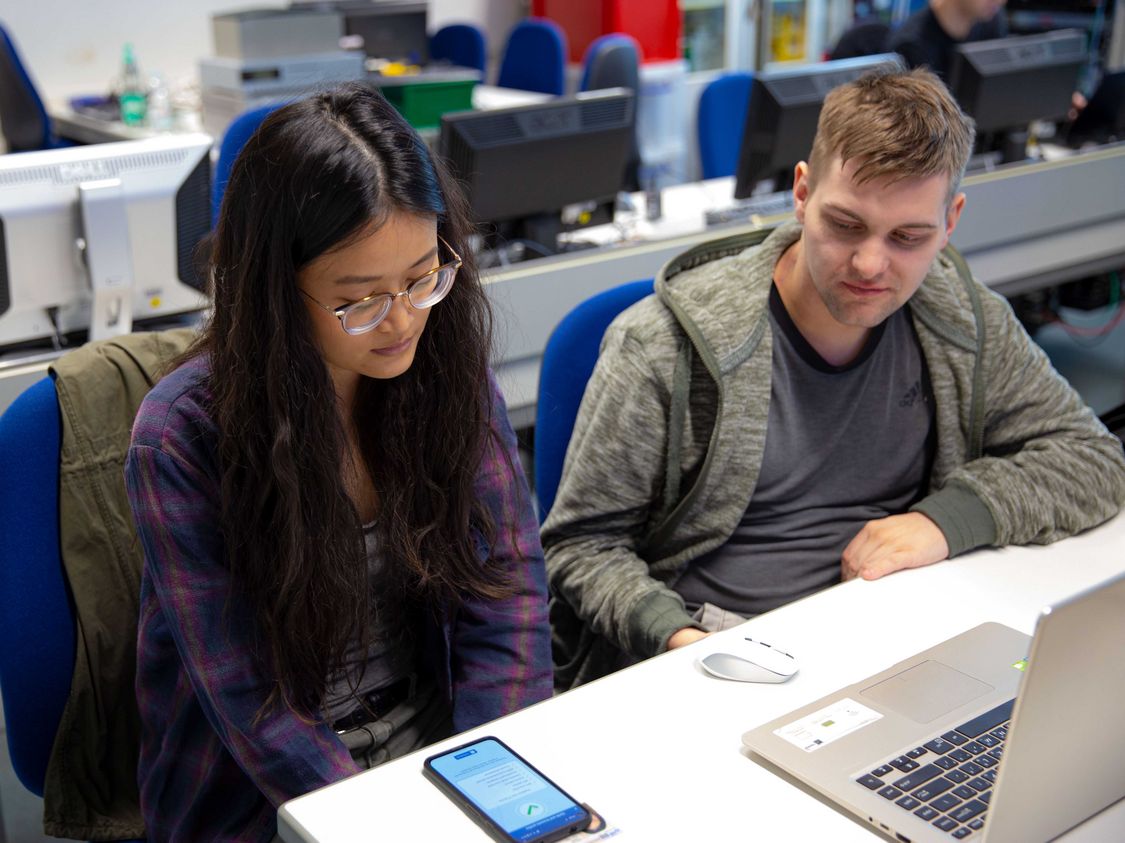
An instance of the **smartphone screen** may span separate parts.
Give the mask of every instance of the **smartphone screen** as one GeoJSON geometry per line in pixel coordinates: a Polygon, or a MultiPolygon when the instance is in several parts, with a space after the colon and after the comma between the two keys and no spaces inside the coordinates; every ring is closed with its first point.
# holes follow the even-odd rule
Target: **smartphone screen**
{"type": "Polygon", "coordinates": [[[483,820],[491,832],[501,832],[500,839],[528,843],[557,840],[586,827],[590,818],[588,811],[497,738],[487,737],[428,758],[423,766],[425,774],[475,819],[483,820]]]}

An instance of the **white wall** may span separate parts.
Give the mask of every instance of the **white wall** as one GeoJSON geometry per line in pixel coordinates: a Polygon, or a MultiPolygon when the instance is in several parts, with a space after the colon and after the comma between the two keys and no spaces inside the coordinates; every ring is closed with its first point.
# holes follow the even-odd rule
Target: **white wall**
{"type": "MultiPolygon", "coordinates": [[[[284,5],[270,0],[239,2],[235,0],[0,0],[0,20],[8,28],[44,99],[64,99],[75,94],[107,92],[120,69],[122,44],[132,41],[139,61],[146,72],[160,71],[172,85],[197,79],[197,59],[212,53],[210,14],[238,9],[284,5]]],[[[429,16],[431,29],[448,22],[473,21],[485,28],[490,54],[495,57],[511,27],[528,12],[529,0],[431,0],[429,16]]]]}

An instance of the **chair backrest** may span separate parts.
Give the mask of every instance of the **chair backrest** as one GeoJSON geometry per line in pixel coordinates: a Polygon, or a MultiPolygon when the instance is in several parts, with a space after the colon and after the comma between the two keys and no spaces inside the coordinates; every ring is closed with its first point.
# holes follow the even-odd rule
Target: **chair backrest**
{"type": "Polygon", "coordinates": [[[733,175],[736,171],[753,79],[752,74],[747,72],[732,72],[720,76],[706,86],[699,100],[697,128],[703,178],[707,179],[733,175]]]}
{"type": "Polygon", "coordinates": [[[42,101],[12,39],[4,26],[0,23],[0,124],[9,152],[27,151],[50,148],[55,145],[50,121],[42,101]]]}
{"type": "MultiPolygon", "coordinates": [[[[620,87],[639,92],[640,47],[631,36],[621,33],[611,33],[599,37],[590,43],[584,56],[583,73],[579,87],[580,91],[597,90],[616,87],[620,87]]],[[[637,135],[634,129],[629,159],[621,188],[629,192],[639,190],[640,155],[637,135]]]]}
{"type": "Polygon", "coordinates": [[[653,291],[653,279],[647,279],[623,284],[590,297],[568,313],[553,331],[545,347],[539,379],[534,447],[535,488],[541,523],[553,506],[566,452],[585,387],[597,361],[602,338],[608,326],[618,314],[653,291]]]}
{"type": "Polygon", "coordinates": [[[484,33],[480,28],[472,24],[466,24],[450,24],[440,28],[430,36],[429,43],[430,58],[434,61],[447,61],[457,66],[474,68],[484,73],[486,61],[486,45],[484,33]]]}
{"type": "Polygon", "coordinates": [[[599,37],[590,43],[583,58],[583,74],[579,87],[580,91],[596,90],[614,87],[624,87],[635,91],[639,89],[640,48],[631,36],[621,33],[610,33],[599,37]]]}
{"type": "Polygon", "coordinates": [[[878,20],[860,21],[843,33],[835,46],[828,54],[828,60],[834,60],[874,55],[886,52],[891,30],[890,26],[878,20]]]}
{"type": "Polygon", "coordinates": [[[283,103],[277,102],[247,110],[234,119],[225,132],[221,141],[212,184],[212,228],[217,222],[220,208],[226,185],[229,180],[233,163],[246,142],[268,115],[283,103]]]}
{"type": "Polygon", "coordinates": [[[560,27],[551,20],[540,18],[527,18],[519,23],[508,36],[497,82],[498,86],[539,92],[560,96],[565,92],[565,71],[566,37],[560,27]]]}
{"type": "Polygon", "coordinates": [[[42,797],[48,760],[70,688],[75,662],[75,619],[61,558],[59,535],[59,502],[60,418],[54,382],[47,376],[24,391],[0,418],[0,607],[0,678],[10,758],[19,780],[32,792],[42,797]]]}

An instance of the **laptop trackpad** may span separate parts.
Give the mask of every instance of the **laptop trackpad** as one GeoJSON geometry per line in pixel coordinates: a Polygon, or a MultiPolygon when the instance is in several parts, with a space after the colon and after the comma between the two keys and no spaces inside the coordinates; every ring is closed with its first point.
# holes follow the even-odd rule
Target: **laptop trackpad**
{"type": "Polygon", "coordinates": [[[897,713],[921,723],[927,723],[995,689],[991,686],[937,661],[927,660],[875,685],[861,691],[861,695],[897,713]]]}

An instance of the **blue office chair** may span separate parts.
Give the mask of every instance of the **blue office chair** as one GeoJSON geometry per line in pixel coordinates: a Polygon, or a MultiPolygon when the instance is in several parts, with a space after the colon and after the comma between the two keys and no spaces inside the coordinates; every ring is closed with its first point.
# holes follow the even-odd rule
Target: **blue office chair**
{"type": "Polygon", "coordinates": [[[753,77],[749,72],[732,72],[718,77],[706,86],[699,100],[697,127],[703,179],[734,175],[741,146],[753,77]]]}
{"type": "Polygon", "coordinates": [[[0,526],[0,641],[0,680],[10,757],[19,781],[38,797],[43,795],[47,764],[69,691],[74,668],[76,632],[74,611],[62,563],[59,538],[59,502],[60,418],[54,382],[48,376],[24,391],[0,418],[0,526]]]}
{"type": "Polygon", "coordinates": [[[557,24],[546,18],[529,18],[520,22],[509,35],[501,62],[497,86],[545,93],[560,96],[565,92],[565,77],[566,35],[557,24]]]}
{"type": "Polygon", "coordinates": [[[9,152],[16,152],[55,148],[74,145],[54,136],[51,122],[43,103],[11,37],[4,26],[0,23],[0,126],[9,152]]]}
{"type": "Polygon", "coordinates": [[[225,131],[220,146],[212,184],[212,228],[217,222],[221,203],[234,161],[245,144],[266,117],[283,103],[277,102],[247,110],[234,119],[225,131]]]}
{"type": "Polygon", "coordinates": [[[601,341],[607,327],[620,312],[653,292],[653,279],[646,279],[623,284],[590,297],[568,313],[552,332],[545,348],[540,372],[534,444],[534,476],[539,518],[543,522],[554,503],[567,448],[583,394],[598,357],[601,341]]]}
{"type": "Polygon", "coordinates": [[[457,66],[474,68],[484,73],[486,64],[486,46],[484,32],[472,23],[447,25],[440,28],[430,36],[429,43],[430,57],[432,61],[446,61],[457,66]]]}

